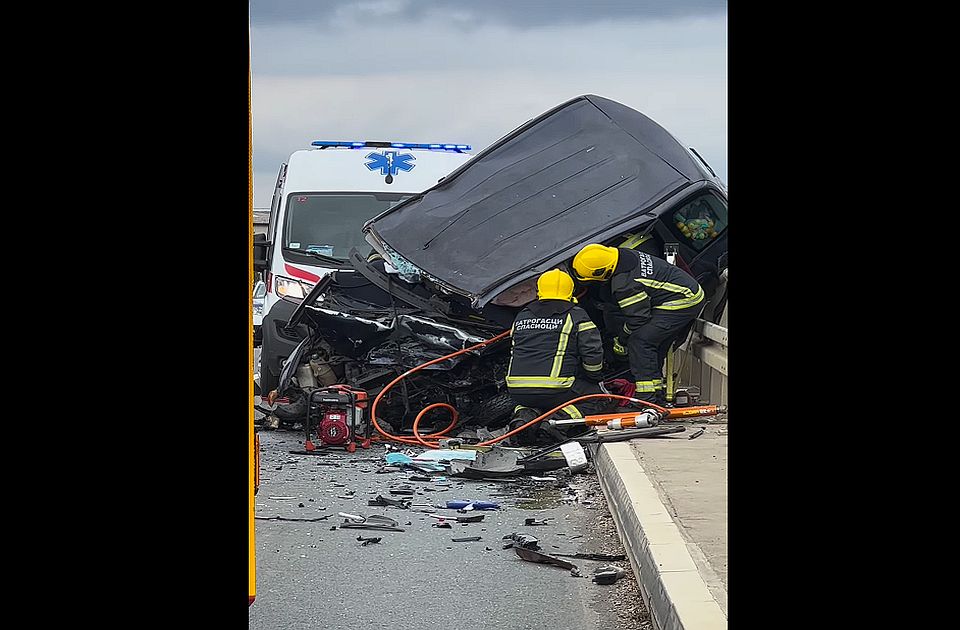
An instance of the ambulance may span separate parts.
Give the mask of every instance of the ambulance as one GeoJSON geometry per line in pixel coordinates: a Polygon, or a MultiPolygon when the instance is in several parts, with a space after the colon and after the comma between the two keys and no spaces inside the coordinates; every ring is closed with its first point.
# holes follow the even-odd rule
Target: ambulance
{"type": "Polygon", "coordinates": [[[354,247],[364,258],[372,251],[361,230],[365,222],[410,197],[435,186],[444,176],[460,167],[472,157],[467,144],[352,141],[321,141],[312,141],[310,149],[295,151],[280,168],[272,200],[267,234],[254,235],[254,268],[264,272],[266,288],[262,313],[259,391],[265,395],[277,386],[282,365],[306,334],[306,329],[287,329],[287,320],[302,300],[322,277],[340,268],[350,268],[346,258],[354,247]]]}

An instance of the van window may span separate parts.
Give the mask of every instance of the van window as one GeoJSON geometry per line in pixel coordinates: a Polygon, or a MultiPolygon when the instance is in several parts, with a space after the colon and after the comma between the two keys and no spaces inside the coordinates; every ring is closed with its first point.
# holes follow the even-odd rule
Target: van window
{"type": "Polygon", "coordinates": [[[360,230],[366,221],[413,195],[393,193],[294,193],[289,196],[283,231],[283,248],[315,253],[346,259],[352,247],[362,251],[366,243],[360,230]]]}
{"type": "Polygon", "coordinates": [[[682,206],[672,215],[672,221],[668,221],[671,225],[672,232],[686,244],[698,251],[702,250],[721,234],[726,229],[728,216],[727,208],[720,199],[713,195],[709,194],[697,198],[682,206]]]}

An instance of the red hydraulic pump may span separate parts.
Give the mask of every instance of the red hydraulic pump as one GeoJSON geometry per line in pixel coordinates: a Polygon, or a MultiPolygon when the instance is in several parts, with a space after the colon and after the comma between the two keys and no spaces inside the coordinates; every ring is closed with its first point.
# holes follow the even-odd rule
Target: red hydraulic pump
{"type": "Polygon", "coordinates": [[[322,447],[340,447],[351,453],[355,451],[358,444],[364,449],[369,448],[371,443],[370,434],[371,424],[367,421],[368,405],[367,392],[341,384],[315,389],[308,395],[307,416],[305,424],[305,450],[312,451],[317,449],[311,439],[314,429],[322,447]]]}

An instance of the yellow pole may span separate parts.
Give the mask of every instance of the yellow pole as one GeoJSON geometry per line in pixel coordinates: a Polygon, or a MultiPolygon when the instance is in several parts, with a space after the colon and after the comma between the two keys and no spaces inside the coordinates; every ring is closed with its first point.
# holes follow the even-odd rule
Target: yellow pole
{"type": "Polygon", "coordinates": [[[674,345],[671,343],[666,355],[666,378],[665,399],[669,402],[673,402],[675,390],[675,386],[673,374],[674,365],[674,345]]]}
{"type": "MultiPolygon", "coordinates": [[[[248,315],[247,338],[248,352],[248,364],[251,373],[247,380],[248,424],[249,463],[248,490],[249,518],[248,524],[249,600],[251,606],[256,596],[256,556],[255,533],[255,487],[258,476],[257,467],[259,463],[258,445],[255,439],[253,399],[253,336],[252,307],[247,309],[248,315]]],[[[252,157],[252,105],[251,101],[252,73],[250,54],[248,48],[248,244],[247,248],[248,256],[248,295],[253,284],[253,180],[252,157]]]]}

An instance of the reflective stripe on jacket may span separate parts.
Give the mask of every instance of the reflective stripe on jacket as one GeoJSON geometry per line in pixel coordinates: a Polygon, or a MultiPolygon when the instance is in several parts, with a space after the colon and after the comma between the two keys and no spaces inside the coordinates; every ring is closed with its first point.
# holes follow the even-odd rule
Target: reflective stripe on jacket
{"type": "Polygon", "coordinates": [[[618,247],[619,259],[610,282],[611,297],[627,320],[620,333],[627,336],[652,318],[652,309],[677,310],[695,307],[704,300],[704,292],[695,279],[682,269],[648,253],[618,247]]]}
{"type": "Polygon", "coordinates": [[[599,380],[603,359],[601,336],[596,326],[583,309],[565,300],[539,300],[525,307],[517,316],[511,329],[512,343],[511,355],[506,381],[508,388],[534,393],[557,391],[571,387],[579,369],[589,379],[599,380]]]}

